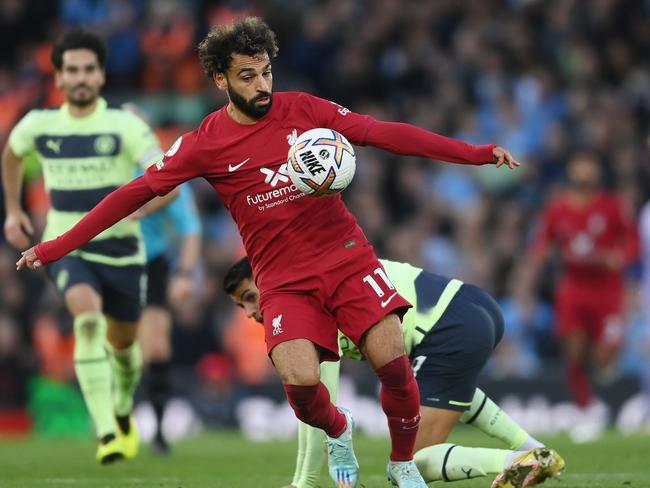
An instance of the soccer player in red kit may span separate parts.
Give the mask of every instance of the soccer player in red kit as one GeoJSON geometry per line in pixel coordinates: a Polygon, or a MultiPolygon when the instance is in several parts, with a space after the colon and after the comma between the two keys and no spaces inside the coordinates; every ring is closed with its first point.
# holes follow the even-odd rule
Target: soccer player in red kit
{"type": "MultiPolygon", "coordinates": [[[[592,389],[585,366],[591,358],[599,368],[606,369],[615,358],[624,337],[623,303],[624,299],[624,267],[633,259],[636,252],[636,229],[619,198],[601,188],[601,172],[598,160],[591,154],[577,154],[570,161],[567,168],[569,187],[567,192],[559,195],[549,201],[541,216],[541,224],[535,237],[528,257],[529,261],[530,283],[534,283],[553,245],[557,246],[564,272],[556,289],[555,302],[557,333],[561,339],[567,367],[567,380],[574,400],[582,409],[587,409],[593,401],[592,389]],[[588,357],[593,350],[593,358],[588,357]]],[[[575,440],[585,441],[598,436],[598,424],[588,421],[577,425],[572,432],[575,440]]]]}
{"type": "Polygon", "coordinates": [[[287,176],[287,153],[296,136],[314,127],[327,127],[340,132],[354,144],[376,146],[395,153],[469,164],[519,165],[506,150],[493,145],[473,146],[405,124],[382,122],[302,92],[272,93],[271,60],[278,52],[274,33],[258,18],[244,18],[231,25],[214,28],[199,45],[199,57],[208,76],[228,95],[229,104],[205,118],[198,129],[180,137],[152,170],[107,197],[68,233],[26,251],[16,267],[37,267],[58,259],[112,224],[126,216],[157,195],[163,195],[186,180],[203,176],[215,189],[238,226],[257,280],[269,354],[282,380],[290,404],[301,421],[327,432],[330,475],[338,487],[357,487],[358,467],[351,442],[352,420],[348,412],[333,405],[319,375],[320,360],[338,360],[337,331],[338,327],[359,346],[382,383],[381,404],[388,418],[392,447],[387,475],[396,485],[405,488],[426,488],[411,458],[419,420],[419,393],[404,348],[399,317],[409,305],[394,289],[361,229],[338,195],[325,198],[308,197],[298,191],[287,176]]]}

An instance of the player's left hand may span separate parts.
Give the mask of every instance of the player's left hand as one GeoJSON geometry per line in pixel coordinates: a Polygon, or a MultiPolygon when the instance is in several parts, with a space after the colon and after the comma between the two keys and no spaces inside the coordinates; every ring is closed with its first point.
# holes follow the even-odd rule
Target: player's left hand
{"type": "Polygon", "coordinates": [[[38,258],[34,250],[34,246],[21,253],[22,255],[20,259],[16,263],[16,269],[19,271],[25,268],[34,270],[39,268],[43,266],[42,262],[38,258]]]}
{"type": "Polygon", "coordinates": [[[499,146],[495,146],[493,150],[494,163],[497,168],[505,164],[511,169],[514,169],[520,166],[520,163],[516,160],[513,157],[507,150],[499,146]]]}

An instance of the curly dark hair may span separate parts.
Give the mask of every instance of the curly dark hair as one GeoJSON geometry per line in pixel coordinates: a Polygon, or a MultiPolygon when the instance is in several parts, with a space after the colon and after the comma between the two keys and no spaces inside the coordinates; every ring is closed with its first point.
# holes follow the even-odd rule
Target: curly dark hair
{"type": "Polygon", "coordinates": [[[251,279],[253,276],[252,268],[249,260],[246,256],[230,267],[226,273],[223,280],[223,287],[227,294],[232,295],[243,280],[247,279],[251,279]]]}
{"type": "Polygon", "coordinates": [[[87,49],[95,53],[100,67],[104,67],[107,50],[103,40],[100,36],[93,32],[79,28],[75,28],[66,32],[55,41],[51,54],[51,60],[56,69],[61,71],[63,63],[63,55],[65,51],[76,49],[87,49]]]}
{"type": "Polygon", "coordinates": [[[267,53],[270,58],[274,58],[278,52],[276,35],[260,17],[246,17],[228,25],[214,27],[198,45],[198,55],[206,75],[212,79],[216,73],[225,73],[229,67],[234,54],[240,54],[250,56],[267,53]]]}

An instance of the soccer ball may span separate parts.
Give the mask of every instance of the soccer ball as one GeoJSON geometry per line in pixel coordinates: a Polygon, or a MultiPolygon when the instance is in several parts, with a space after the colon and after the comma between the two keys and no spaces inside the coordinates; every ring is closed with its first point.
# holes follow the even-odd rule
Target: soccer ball
{"type": "Polygon", "coordinates": [[[344,136],[333,130],[325,128],[315,128],[305,132],[298,137],[288,153],[288,173],[294,185],[305,194],[317,196],[329,195],[343,191],[351,182],[355,173],[356,165],[356,158],[353,147],[344,136]]]}

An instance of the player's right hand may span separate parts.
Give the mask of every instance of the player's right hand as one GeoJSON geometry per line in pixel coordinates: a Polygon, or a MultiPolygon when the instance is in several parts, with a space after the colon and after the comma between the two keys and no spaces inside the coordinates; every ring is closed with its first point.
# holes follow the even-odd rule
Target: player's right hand
{"type": "Polygon", "coordinates": [[[34,233],[33,227],[29,218],[23,211],[16,211],[7,214],[4,225],[4,233],[7,240],[11,245],[17,249],[24,249],[30,246],[31,238],[34,233]]]}
{"type": "Polygon", "coordinates": [[[39,268],[43,266],[42,262],[38,258],[34,250],[34,247],[32,247],[22,252],[21,258],[17,261],[16,265],[16,269],[19,271],[25,268],[28,268],[34,270],[39,268]]]}

